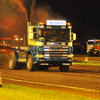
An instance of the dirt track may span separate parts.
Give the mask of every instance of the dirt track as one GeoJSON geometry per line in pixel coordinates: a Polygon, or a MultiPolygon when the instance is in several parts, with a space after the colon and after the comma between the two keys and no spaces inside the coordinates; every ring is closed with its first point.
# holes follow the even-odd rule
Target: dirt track
{"type": "MultiPolygon", "coordinates": [[[[7,67],[7,61],[4,61],[4,62],[1,69],[3,80],[3,83],[11,84],[15,84],[27,86],[37,88],[43,89],[56,91],[68,93],[72,93],[80,95],[82,95],[90,97],[100,98],[100,92],[92,91],[93,90],[100,90],[100,68],[99,66],[83,65],[74,65],[70,66],[69,71],[70,72],[61,72],[59,71],[59,67],[53,67],[48,69],[50,70],[46,71],[42,71],[38,70],[34,72],[30,72],[25,69],[19,70],[8,70],[7,67]],[[69,88],[64,88],[55,86],[40,84],[40,83],[53,84],[66,86],[77,87],[77,89],[69,88]],[[38,82],[39,84],[33,83],[34,84],[25,82],[24,81],[38,82]],[[11,79],[22,80],[21,82],[15,81],[8,80],[11,79]],[[90,89],[91,91],[84,90],[84,87],[86,89],[90,89]],[[9,78],[10,79],[4,79],[5,78],[9,78]],[[80,90],[81,87],[83,90],[80,90]]],[[[89,57],[88,60],[96,61],[100,61],[100,58],[98,57],[89,57]]],[[[84,57],[75,57],[72,59],[77,60],[83,60],[86,58],[84,57]]]]}

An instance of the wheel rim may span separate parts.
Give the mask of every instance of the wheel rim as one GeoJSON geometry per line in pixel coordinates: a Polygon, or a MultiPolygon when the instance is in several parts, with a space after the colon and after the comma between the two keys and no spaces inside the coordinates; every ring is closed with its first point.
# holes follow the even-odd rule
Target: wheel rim
{"type": "Polygon", "coordinates": [[[9,63],[9,67],[11,70],[13,63],[13,57],[10,57],[9,63]]]}
{"type": "Polygon", "coordinates": [[[31,63],[31,58],[28,58],[27,64],[27,68],[30,69],[31,63]]]}

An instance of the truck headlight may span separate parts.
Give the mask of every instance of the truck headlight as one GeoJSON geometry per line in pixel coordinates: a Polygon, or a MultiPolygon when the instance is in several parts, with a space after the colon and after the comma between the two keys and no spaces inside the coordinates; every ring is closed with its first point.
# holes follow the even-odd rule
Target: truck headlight
{"type": "Polygon", "coordinates": [[[44,58],[44,55],[40,54],[41,55],[37,54],[36,57],[37,58],[44,58]]]}
{"type": "Polygon", "coordinates": [[[89,52],[89,50],[86,51],[89,52]]]}
{"type": "Polygon", "coordinates": [[[69,54],[71,55],[67,55],[67,58],[72,58],[73,56],[73,54],[69,54]]]}

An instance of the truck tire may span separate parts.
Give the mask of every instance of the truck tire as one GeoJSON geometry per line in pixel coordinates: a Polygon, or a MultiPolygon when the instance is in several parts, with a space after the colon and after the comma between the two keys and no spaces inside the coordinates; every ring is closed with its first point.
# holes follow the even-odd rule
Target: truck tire
{"type": "Polygon", "coordinates": [[[30,71],[35,71],[36,69],[36,65],[33,65],[33,59],[31,54],[29,54],[27,58],[27,69],[30,71]]]}
{"type": "Polygon", "coordinates": [[[58,66],[60,67],[60,71],[63,72],[68,72],[69,68],[69,66],[58,66]]]}
{"type": "Polygon", "coordinates": [[[16,69],[16,56],[15,51],[12,51],[9,56],[8,64],[9,62],[8,67],[11,71],[12,70],[16,69]]]}

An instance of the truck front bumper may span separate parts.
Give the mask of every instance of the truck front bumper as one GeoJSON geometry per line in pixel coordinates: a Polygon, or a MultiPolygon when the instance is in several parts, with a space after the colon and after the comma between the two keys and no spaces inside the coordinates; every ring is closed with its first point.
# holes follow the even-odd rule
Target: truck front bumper
{"type": "Polygon", "coordinates": [[[72,64],[72,59],[45,59],[47,60],[42,61],[44,60],[41,60],[37,62],[39,66],[44,66],[42,65],[51,66],[57,66],[61,65],[66,66],[71,66],[72,64]]]}

